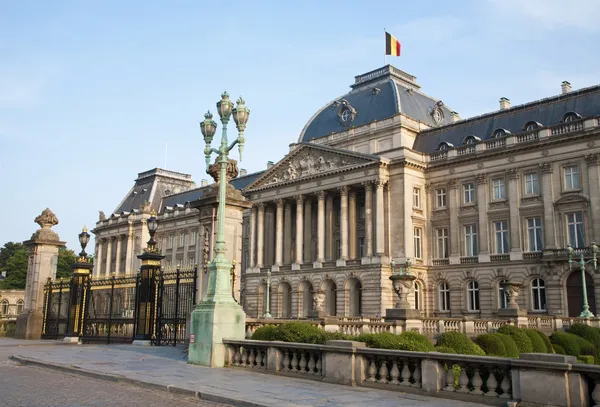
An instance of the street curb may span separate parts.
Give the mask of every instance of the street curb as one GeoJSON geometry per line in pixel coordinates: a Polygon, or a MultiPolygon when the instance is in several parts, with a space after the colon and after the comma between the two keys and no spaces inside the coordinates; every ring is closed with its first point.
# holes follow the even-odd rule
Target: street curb
{"type": "Polygon", "coordinates": [[[195,398],[207,401],[231,405],[238,407],[272,407],[272,406],[215,394],[181,388],[174,385],[163,385],[130,378],[120,375],[97,372],[92,370],[84,369],[72,365],[68,366],[47,362],[40,361],[17,354],[10,356],[10,359],[24,365],[32,365],[44,367],[56,370],[102,380],[127,384],[150,390],[157,390],[180,396],[195,398]]]}

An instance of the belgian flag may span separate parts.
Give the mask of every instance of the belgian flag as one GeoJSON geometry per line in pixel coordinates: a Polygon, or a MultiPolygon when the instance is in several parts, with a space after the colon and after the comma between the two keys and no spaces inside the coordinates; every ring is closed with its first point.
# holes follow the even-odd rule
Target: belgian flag
{"type": "Polygon", "coordinates": [[[385,31],[386,43],[386,55],[396,56],[400,56],[401,49],[401,45],[399,41],[393,36],[385,31]]]}

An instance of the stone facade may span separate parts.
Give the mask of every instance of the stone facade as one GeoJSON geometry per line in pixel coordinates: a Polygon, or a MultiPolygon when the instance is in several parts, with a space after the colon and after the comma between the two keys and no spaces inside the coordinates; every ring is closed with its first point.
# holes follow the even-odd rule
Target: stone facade
{"type": "Polygon", "coordinates": [[[12,319],[16,320],[18,315],[23,312],[24,308],[24,304],[25,290],[20,290],[6,289],[4,290],[0,290],[0,319],[12,319]]]}

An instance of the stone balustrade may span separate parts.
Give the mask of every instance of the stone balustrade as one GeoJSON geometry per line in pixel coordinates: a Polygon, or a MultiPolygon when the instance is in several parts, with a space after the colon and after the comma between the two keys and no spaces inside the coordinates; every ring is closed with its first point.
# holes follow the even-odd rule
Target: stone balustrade
{"type": "MultiPolygon", "coordinates": [[[[600,318],[582,319],[578,318],[540,315],[530,315],[525,317],[498,319],[437,318],[433,317],[423,317],[418,320],[410,320],[409,331],[415,331],[432,338],[445,332],[461,332],[473,337],[482,334],[495,332],[503,325],[508,324],[526,328],[534,328],[548,334],[558,330],[565,330],[569,328],[575,323],[582,323],[594,327],[600,328],[600,318]]],[[[387,322],[382,318],[342,317],[330,317],[321,319],[305,320],[261,319],[246,318],[246,338],[250,339],[256,329],[267,324],[278,325],[289,322],[305,322],[329,332],[339,332],[349,335],[358,335],[364,333],[372,333],[389,332],[399,334],[407,330],[407,321],[402,320],[387,322]]]]}
{"type": "Polygon", "coordinates": [[[520,359],[444,354],[436,352],[411,352],[366,348],[365,343],[349,341],[328,341],[326,345],[322,345],[244,340],[223,340],[226,346],[225,365],[230,367],[250,369],[272,374],[305,378],[333,383],[428,395],[492,405],[505,405],[510,401],[529,406],[581,406],[600,405],[600,367],[579,364],[574,357],[548,354],[522,354],[520,359]]]}

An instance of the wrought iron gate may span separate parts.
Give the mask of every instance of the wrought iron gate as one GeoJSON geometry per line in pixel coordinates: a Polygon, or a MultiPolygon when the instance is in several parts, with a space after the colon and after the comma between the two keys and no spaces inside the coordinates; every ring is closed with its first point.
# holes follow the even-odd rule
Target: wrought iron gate
{"type": "Polygon", "coordinates": [[[185,343],[187,320],[196,302],[197,266],[167,270],[161,270],[153,275],[150,281],[142,281],[140,272],[136,276],[112,277],[99,279],[87,278],[80,289],[73,290],[73,282],[60,280],[52,282],[48,281],[44,288],[44,305],[42,335],[42,339],[60,339],[72,334],[73,327],[69,328],[69,320],[78,319],[69,313],[77,312],[83,316],[82,328],[79,337],[83,343],[132,343],[139,324],[152,328],[153,335],[151,341],[153,345],[175,345],[185,343]],[[147,289],[148,283],[156,294],[152,299],[155,312],[139,315],[141,290],[147,289]],[[69,304],[82,304],[82,310],[78,307],[69,307],[69,304]]]}

